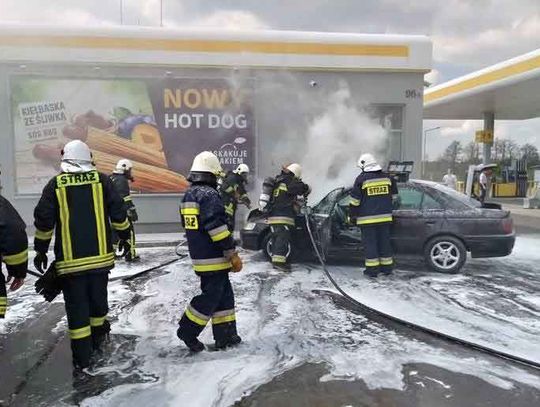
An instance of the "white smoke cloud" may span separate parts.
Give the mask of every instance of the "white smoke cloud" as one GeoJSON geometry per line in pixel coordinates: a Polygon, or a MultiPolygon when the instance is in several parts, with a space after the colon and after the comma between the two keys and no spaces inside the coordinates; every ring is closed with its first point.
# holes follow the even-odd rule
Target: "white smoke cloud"
{"type": "Polygon", "coordinates": [[[350,90],[345,83],[341,83],[340,88],[329,96],[327,110],[317,117],[310,123],[307,133],[305,154],[301,160],[305,182],[311,185],[313,190],[310,200],[316,202],[332,189],[341,186],[351,186],[359,172],[356,163],[360,153],[373,153],[380,161],[384,160],[383,152],[387,139],[385,129],[375,122],[357,105],[353,102],[350,90]]]}

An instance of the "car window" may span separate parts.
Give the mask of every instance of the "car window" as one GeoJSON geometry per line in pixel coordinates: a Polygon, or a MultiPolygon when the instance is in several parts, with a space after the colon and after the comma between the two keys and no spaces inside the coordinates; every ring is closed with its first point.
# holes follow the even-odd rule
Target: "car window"
{"type": "Polygon", "coordinates": [[[317,204],[313,208],[313,212],[321,214],[330,214],[331,211],[338,198],[344,190],[344,188],[336,188],[330,192],[317,204]]]}
{"type": "Polygon", "coordinates": [[[404,210],[420,210],[422,202],[422,197],[423,193],[416,189],[406,186],[399,186],[398,190],[400,201],[399,209],[404,210]]]}
{"type": "Polygon", "coordinates": [[[432,210],[443,209],[442,205],[435,199],[427,193],[424,193],[422,204],[422,209],[425,210],[432,210]]]}
{"type": "Polygon", "coordinates": [[[444,199],[444,206],[449,208],[456,209],[462,209],[478,208],[482,205],[476,200],[451,188],[436,183],[433,187],[434,190],[438,191],[441,199],[444,199]]]}

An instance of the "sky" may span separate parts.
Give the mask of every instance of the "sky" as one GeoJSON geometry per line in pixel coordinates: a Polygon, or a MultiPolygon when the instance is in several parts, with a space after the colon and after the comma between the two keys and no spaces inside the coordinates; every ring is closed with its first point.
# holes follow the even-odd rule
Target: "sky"
{"type": "MultiPolygon", "coordinates": [[[[433,71],[426,76],[426,80],[433,84],[441,83],[462,75],[533,50],[540,47],[540,0],[408,0],[282,0],[264,1],[242,0],[163,0],[163,25],[173,27],[215,27],[233,29],[272,29],[370,33],[427,34],[433,41],[433,71]]],[[[123,3],[122,22],[127,25],[160,25],[160,0],[0,0],[0,21],[32,23],[72,24],[80,26],[91,25],[116,25],[121,23],[120,3],[123,3]]],[[[478,121],[425,121],[424,129],[441,126],[440,130],[428,133],[427,152],[430,157],[436,157],[453,139],[467,143],[473,139],[475,130],[483,125],[478,121]]],[[[510,138],[521,144],[528,142],[540,146],[540,118],[523,121],[496,121],[495,136],[510,138]]]]}

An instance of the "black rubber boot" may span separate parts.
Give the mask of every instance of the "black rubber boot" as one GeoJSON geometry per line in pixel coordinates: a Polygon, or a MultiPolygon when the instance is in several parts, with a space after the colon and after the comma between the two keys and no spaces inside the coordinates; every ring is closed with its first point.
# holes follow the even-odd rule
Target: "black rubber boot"
{"type": "Polygon", "coordinates": [[[233,347],[236,346],[242,342],[242,340],[240,336],[236,334],[230,337],[215,341],[215,349],[218,350],[223,350],[229,347],[233,347]]]}
{"type": "Polygon", "coordinates": [[[184,338],[179,328],[177,331],[177,335],[180,340],[182,340],[189,349],[192,352],[197,353],[201,352],[205,350],[205,345],[196,338],[184,338]]]}
{"type": "Polygon", "coordinates": [[[374,270],[370,269],[365,269],[363,272],[365,276],[372,278],[376,278],[378,276],[379,272],[379,270],[378,269],[374,270]]]}
{"type": "Polygon", "coordinates": [[[131,253],[127,253],[129,254],[126,254],[125,259],[126,262],[139,262],[140,260],[140,256],[136,255],[137,256],[132,257],[131,253]]]}
{"type": "Polygon", "coordinates": [[[290,264],[286,263],[272,263],[274,269],[276,269],[285,272],[291,272],[291,268],[290,264]]]}
{"type": "Polygon", "coordinates": [[[92,340],[93,348],[94,352],[99,352],[102,350],[102,346],[105,342],[109,340],[109,334],[111,330],[109,321],[105,320],[102,326],[96,327],[92,327],[92,340]]]}

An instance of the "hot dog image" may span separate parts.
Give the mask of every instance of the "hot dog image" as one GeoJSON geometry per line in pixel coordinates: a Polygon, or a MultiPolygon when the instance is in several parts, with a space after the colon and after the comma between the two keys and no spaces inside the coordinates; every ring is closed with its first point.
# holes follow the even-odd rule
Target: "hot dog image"
{"type": "MultiPolygon", "coordinates": [[[[164,191],[181,193],[186,190],[188,183],[186,179],[181,175],[167,169],[143,163],[143,162],[132,160],[134,166],[133,171],[134,181],[132,185],[133,190],[141,192],[160,192],[164,191]]],[[[34,157],[52,166],[57,169],[60,163],[62,146],[60,145],[56,147],[40,144],[36,144],[32,151],[34,157]]],[[[92,148],[94,161],[98,170],[107,174],[113,171],[118,160],[126,157],[103,152],[92,148]]]]}

